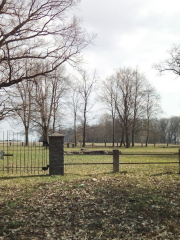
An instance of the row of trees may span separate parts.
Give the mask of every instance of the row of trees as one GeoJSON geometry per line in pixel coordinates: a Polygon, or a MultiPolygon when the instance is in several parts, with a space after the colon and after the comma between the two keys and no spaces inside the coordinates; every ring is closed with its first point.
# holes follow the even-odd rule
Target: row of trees
{"type": "Polygon", "coordinates": [[[102,122],[101,124],[105,129],[105,131],[111,132],[112,136],[111,140],[114,147],[115,138],[119,140],[121,145],[129,146],[130,140],[133,147],[135,142],[135,137],[142,129],[142,125],[144,125],[143,129],[146,129],[146,146],[149,140],[151,120],[161,111],[159,103],[159,96],[153,87],[149,84],[144,75],[140,73],[138,69],[125,68],[119,69],[111,76],[104,81],[98,80],[96,74],[91,75],[81,69],[77,78],[72,79],[72,76],[68,75],[63,67],[44,76],[36,77],[33,82],[25,80],[13,86],[12,90],[8,91],[9,107],[14,110],[12,116],[15,121],[23,124],[26,138],[26,145],[28,145],[28,140],[29,130],[34,130],[40,134],[44,142],[48,142],[48,133],[58,131],[63,122],[69,120],[69,126],[73,125],[74,133],[73,132],[75,145],[81,140],[84,147],[86,142],[90,137],[88,127],[94,117],[97,123],[101,115],[97,116],[92,112],[106,112],[106,121],[113,126],[109,127],[102,122]],[[79,137],[78,130],[80,126],[82,137],[79,137]],[[101,105],[100,109],[97,109],[96,105],[101,105]],[[110,114],[110,120],[108,114],[110,114]]]}
{"type": "MultiPolygon", "coordinates": [[[[147,132],[147,123],[146,119],[138,121],[139,127],[135,134],[134,138],[136,143],[140,143],[146,146],[150,143],[166,143],[176,144],[180,142],[180,117],[172,117],[168,118],[150,119],[149,129],[147,132]],[[148,142],[146,142],[148,133],[148,142]]],[[[119,146],[125,145],[120,142],[121,138],[121,134],[123,130],[122,126],[116,118],[114,126],[115,132],[113,137],[112,120],[111,115],[105,114],[100,118],[98,123],[87,126],[87,142],[96,143],[112,143],[112,146],[116,146],[117,142],[119,146]],[[114,144],[112,140],[114,136],[114,144]]],[[[73,128],[68,128],[63,131],[66,137],[66,141],[74,142],[73,128]]],[[[82,142],[82,126],[79,125],[77,129],[77,135],[80,142],[82,142]]],[[[129,142],[132,147],[132,139],[129,135],[129,142]]]]}
{"type": "Polygon", "coordinates": [[[85,144],[86,134],[87,116],[92,105],[90,101],[90,96],[93,91],[96,80],[96,75],[90,76],[84,71],[79,72],[80,77],[71,82],[71,76],[66,73],[65,69],[61,67],[53,73],[46,74],[44,77],[40,76],[35,78],[34,81],[29,81],[25,80],[12,87],[12,89],[7,92],[8,96],[7,104],[13,111],[9,117],[13,123],[24,127],[26,145],[28,145],[29,137],[29,132],[35,131],[38,132],[44,142],[48,142],[48,135],[51,133],[62,130],[62,125],[64,121],[70,124],[74,123],[74,127],[75,143],[76,141],[76,128],[79,121],[83,126],[83,133],[84,146],[85,144]]]}

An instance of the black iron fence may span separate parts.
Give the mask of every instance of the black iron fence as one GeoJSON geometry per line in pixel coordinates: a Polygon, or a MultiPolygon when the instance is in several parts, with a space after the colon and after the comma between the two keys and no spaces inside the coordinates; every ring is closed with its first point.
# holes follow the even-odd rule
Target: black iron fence
{"type": "Polygon", "coordinates": [[[48,169],[49,159],[49,153],[47,148],[43,146],[43,142],[31,142],[26,146],[25,142],[17,139],[15,141],[15,134],[13,139],[9,134],[6,137],[4,133],[3,136],[0,142],[0,175],[9,174],[43,174],[45,169],[46,170],[48,169]]]}

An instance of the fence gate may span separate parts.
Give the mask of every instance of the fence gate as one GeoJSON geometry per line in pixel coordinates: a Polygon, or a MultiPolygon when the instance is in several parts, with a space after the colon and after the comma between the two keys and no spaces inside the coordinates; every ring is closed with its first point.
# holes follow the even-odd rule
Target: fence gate
{"type": "Polygon", "coordinates": [[[18,140],[18,134],[11,133],[10,135],[9,131],[7,134],[2,133],[1,135],[0,133],[0,176],[2,176],[6,174],[21,174],[19,175],[31,174],[35,175],[38,174],[42,174],[47,173],[47,172],[49,165],[49,150],[47,146],[43,146],[43,142],[29,142],[28,146],[26,146],[25,142],[20,140],[18,140]]]}

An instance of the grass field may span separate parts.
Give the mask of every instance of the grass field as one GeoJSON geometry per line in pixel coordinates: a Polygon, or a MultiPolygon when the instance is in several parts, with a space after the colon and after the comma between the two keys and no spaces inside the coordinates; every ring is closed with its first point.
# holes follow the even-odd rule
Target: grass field
{"type": "MultiPolygon", "coordinates": [[[[5,175],[0,177],[0,240],[19,239],[30,239],[34,240],[43,239],[138,239],[180,239],[180,231],[179,227],[180,219],[180,181],[179,168],[178,164],[155,164],[153,165],[120,165],[120,172],[115,174],[112,171],[112,165],[91,165],[65,166],[65,176],[34,175],[20,176],[16,174],[5,175]]],[[[126,156],[127,153],[178,153],[179,146],[169,146],[169,148],[165,148],[161,145],[155,147],[151,146],[147,148],[136,147],[127,149],[121,148],[123,154],[120,158],[120,162],[145,162],[178,161],[178,155],[164,156],[158,155],[144,156],[126,156]]],[[[112,156],[84,156],[74,155],[72,156],[65,156],[65,163],[82,162],[112,162],[112,156]]],[[[68,151],[75,150],[69,148],[68,151]]]]}

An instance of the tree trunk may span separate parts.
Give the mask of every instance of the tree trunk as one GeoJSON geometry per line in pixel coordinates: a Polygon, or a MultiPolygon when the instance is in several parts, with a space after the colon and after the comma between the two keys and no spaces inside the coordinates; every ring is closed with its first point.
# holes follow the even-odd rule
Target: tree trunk
{"type": "Polygon", "coordinates": [[[126,148],[129,148],[129,140],[128,131],[128,127],[126,125],[125,130],[125,134],[126,144],[126,148]]]}
{"type": "Polygon", "coordinates": [[[147,123],[147,134],[145,146],[147,147],[148,146],[149,136],[149,129],[150,121],[149,123],[149,118],[148,116],[147,123]]]}
{"type": "Polygon", "coordinates": [[[85,147],[85,143],[86,133],[86,124],[84,120],[83,129],[83,142],[82,147],[85,147]]]}
{"type": "Polygon", "coordinates": [[[113,129],[112,138],[112,145],[114,148],[115,140],[115,121],[113,117],[113,127],[112,131],[113,129]]]}
{"type": "Polygon", "coordinates": [[[45,126],[43,128],[43,146],[47,146],[48,142],[48,128],[49,127],[45,126]]]}
{"type": "Polygon", "coordinates": [[[127,133],[126,136],[126,148],[129,148],[129,137],[127,133]]]}
{"type": "Polygon", "coordinates": [[[145,145],[147,148],[148,144],[149,136],[146,137],[145,145]]]}
{"type": "Polygon", "coordinates": [[[132,134],[132,147],[134,147],[135,138],[135,134],[133,129],[132,134]]]}
{"type": "Polygon", "coordinates": [[[82,147],[85,147],[86,133],[86,118],[87,106],[87,102],[85,102],[84,112],[84,116],[83,129],[83,143],[82,147]]]}
{"type": "Polygon", "coordinates": [[[77,145],[77,130],[76,123],[77,121],[76,112],[74,112],[74,143],[76,147],[77,145]]]}
{"type": "Polygon", "coordinates": [[[123,144],[125,147],[124,137],[124,132],[123,132],[121,137],[120,146],[121,148],[123,144]]]}
{"type": "Polygon", "coordinates": [[[55,131],[55,124],[56,120],[54,115],[53,120],[53,134],[55,131]]]}
{"type": "Polygon", "coordinates": [[[27,127],[25,127],[25,146],[28,146],[29,144],[29,136],[28,138],[29,132],[29,128],[27,127]]]}
{"type": "Polygon", "coordinates": [[[76,126],[74,126],[74,143],[76,147],[77,145],[77,137],[76,126]]]}

